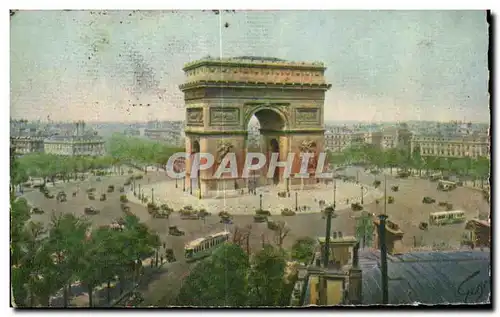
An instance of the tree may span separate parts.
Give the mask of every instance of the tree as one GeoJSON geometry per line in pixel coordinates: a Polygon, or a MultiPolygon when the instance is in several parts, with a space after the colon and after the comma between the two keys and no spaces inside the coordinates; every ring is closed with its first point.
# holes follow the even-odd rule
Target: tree
{"type": "Polygon", "coordinates": [[[18,265],[22,257],[22,250],[25,236],[24,234],[25,230],[25,226],[27,222],[30,218],[30,207],[27,202],[26,199],[22,198],[15,199],[13,195],[11,196],[10,219],[10,237],[11,259],[11,265],[18,265]]]}
{"type": "Polygon", "coordinates": [[[296,240],[292,247],[291,258],[302,263],[308,264],[312,259],[314,255],[314,251],[316,246],[316,240],[310,237],[301,237],[296,240]]]}
{"type": "Polygon", "coordinates": [[[21,251],[21,258],[16,266],[13,267],[13,289],[17,305],[22,306],[34,307],[38,305],[48,306],[48,301],[51,294],[55,293],[58,289],[60,279],[59,279],[56,271],[49,269],[52,262],[49,252],[45,249],[47,240],[45,235],[46,231],[41,223],[29,222],[25,228],[23,235],[21,251]]]}
{"type": "Polygon", "coordinates": [[[252,225],[250,224],[242,228],[238,226],[235,226],[232,233],[232,243],[238,245],[246,251],[247,255],[250,255],[250,238],[252,230],[252,225]]]}
{"type": "Polygon", "coordinates": [[[356,237],[358,241],[362,241],[362,247],[371,246],[373,238],[373,234],[374,226],[372,216],[366,211],[362,211],[360,216],[356,220],[356,237]]]}
{"type": "Polygon", "coordinates": [[[272,225],[272,231],[274,232],[276,245],[281,248],[286,237],[287,237],[291,230],[289,226],[287,226],[286,222],[282,221],[277,221],[273,227],[272,225]]]}
{"type": "Polygon", "coordinates": [[[177,298],[178,305],[186,306],[211,307],[238,307],[245,306],[247,302],[247,274],[249,267],[249,260],[242,248],[235,244],[229,243],[223,245],[215,251],[211,257],[205,259],[198,263],[184,283],[177,298]]]}
{"type": "Polygon", "coordinates": [[[252,258],[252,264],[248,278],[249,288],[249,306],[264,306],[273,307],[279,305],[284,286],[284,276],[286,265],[286,254],[281,248],[277,248],[267,244],[252,258]]]}
{"type": "Polygon", "coordinates": [[[65,282],[63,289],[63,300],[65,308],[68,303],[68,288],[75,277],[75,272],[80,268],[80,262],[84,249],[84,242],[87,233],[90,227],[90,223],[83,218],[76,217],[72,214],[57,214],[52,216],[49,232],[49,250],[54,256],[54,261],[60,276],[65,282]]]}

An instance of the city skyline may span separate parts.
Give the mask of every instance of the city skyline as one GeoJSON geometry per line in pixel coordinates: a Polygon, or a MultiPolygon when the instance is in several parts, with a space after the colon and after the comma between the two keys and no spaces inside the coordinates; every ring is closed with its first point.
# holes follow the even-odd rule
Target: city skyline
{"type": "Polygon", "coordinates": [[[184,119],[184,101],[178,85],[184,82],[182,68],[185,63],[209,55],[214,57],[249,56],[269,56],[298,61],[323,61],[328,68],[325,77],[332,86],[325,99],[325,122],[351,121],[366,122],[428,121],[430,115],[436,121],[459,121],[490,122],[489,106],[487,57],[488,43],[486,11],[289,11],[220,13],[193,11],[170,12],[166,11],[109,11],[103,12],[81,11],[21,11],[11,18],[11,117],[33,120],[75,121],[81,119],[90,122],[114,122],[175,121],[184,119]],[[152,105],[148,107],[132,106],[139,103],[152,105]]]}

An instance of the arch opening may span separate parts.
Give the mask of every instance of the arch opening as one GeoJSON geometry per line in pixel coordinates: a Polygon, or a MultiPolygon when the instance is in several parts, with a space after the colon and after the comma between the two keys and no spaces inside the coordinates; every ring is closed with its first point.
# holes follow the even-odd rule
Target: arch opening
{"type": "Polygon", "coordinates": [[[287,125],[285,119],[282,114],[273,109],[263,108],[257,110],[248,121],[247,126],[248,136],[247,134],[246,152],[256,152],[263,153],[266,158],[266,163],[259,171],[253,171],[247,183],[249,191],[255,193],[255,189],[260,186],[273,184],[276,185],[280,183],[280,168],[276,168],[273,172],[273,177],[267,180],[267,173],[269,168],[269,164],[272,153],[277,153],[279,162],[281,159],[280,149],[282,148],[282,138],[287,125]]]}

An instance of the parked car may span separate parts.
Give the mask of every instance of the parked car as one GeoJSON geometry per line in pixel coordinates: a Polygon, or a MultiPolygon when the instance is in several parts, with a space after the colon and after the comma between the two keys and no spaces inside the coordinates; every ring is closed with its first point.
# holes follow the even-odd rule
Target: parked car
{"type": "Polygon", "coordinates": [[[107,189],[107,192],[110,193],[114,192],[115,188],[113,185],[109,185],[107,189]]]}
{"type": "Polygon", "coordinates": [[[105,193],[103,193],[102,195],[101,193],[100,200],[101,201],[105,201],[107,198],[105,193]]]}
{"type": "Polygon", "coordinates": [[[399,190],[399,186],[392,186],[391,189],[392,191],[397,192],[399,190]]]}
{"type": "Polygon", "coordinates": [[[119,192],[122,193],[126,190],[125,189],[122,185],[119,189],[119,192]]]}
{"type": "Polygon", "coordinates": [[[88,195],[88,199],[91,200],[95,200],[95,195],[93,193],[89,193],[88,195]]]}

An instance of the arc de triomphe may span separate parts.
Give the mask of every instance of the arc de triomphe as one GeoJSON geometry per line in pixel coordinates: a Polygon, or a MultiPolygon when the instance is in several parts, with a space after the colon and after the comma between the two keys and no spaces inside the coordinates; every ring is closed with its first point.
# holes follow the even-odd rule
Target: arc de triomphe
{"type": "MultiPolygon", "coordinates": [[[[324,105],[325,93],[331,86],[325,82],[324,73],[326,69],[323,63],[291,62],[273,58],[249,57],[238,57],[223,59],[206,58],[186,64],[183,70],[186,76],[186,82],[179,87],[184,94],[186,110],[186,153],[193,154],[198,152],[214,154],[216,162],[211,169],[199,172],[197,177],[191,178],[192,155],[187,159],[186,170],[186,182],[187,190],[202,197],[210,196],[215,191],[223,189],[229,190],[246,188],[252,176],[247,181],[241,178],[248,141],[248,123],[254,114],[260,122],[261,150],[269,159],[272,152],[279,152],[279,161],[285,161],[289,152],[297,153],[304,152],[304,146],[309,147],[312,152],[317,154],[323,150],[324,142],[324,105]],[[220,153],[223,148],[236,154],[239,171],[238,178],[223,174],[220,180],[213,177],[221,158],[220,153]]],[[[284,181],[282,176],[283,168],[277,168],[272,180],[258,175],[265,175],[269,169],[267,164],[252,180],[260,184],[281,184],[288,189],[302,180],[292,178],[300,170],[300,157],[296,155],[290,180],[284,181]]],[[[312,177],[305,182],[317,182],[312,177]]],[[[309,172],[314,175],[314,165],[309,172]]]]}

